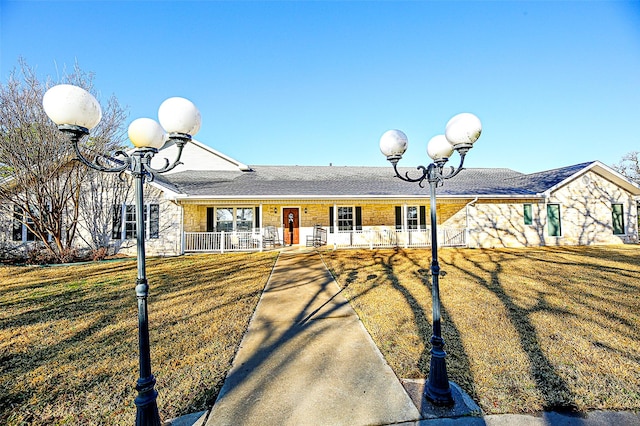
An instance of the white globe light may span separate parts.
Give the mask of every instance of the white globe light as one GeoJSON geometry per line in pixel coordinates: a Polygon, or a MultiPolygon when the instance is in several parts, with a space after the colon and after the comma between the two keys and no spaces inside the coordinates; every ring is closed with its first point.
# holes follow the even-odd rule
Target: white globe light
{"type": "Polygon", "coordinates": [[[427,145],[427,152],[430,158],[434,160],[447,159],[450,157],[454,150],[454,148],[444,135],[437,135],[430,139],[427,145]]]}
{"type": "Polygon", "coordinates": [[[128,130],[128,136],[135,147],[140,148],[149,147],[159,149],[164,145],[165,139],[165,134],[163,129],[155,120],[148,118],[139,118],[130,123],[128,130]]]}
{"type": "Polygon", "coordinates": [[[383,155],[387,157],[392,157],[397,156],[401,157],[406,151],[408,147],[408,138],[402,131],[398,130],[389,130],[383,134],[380,139],[380,149],[383,155]]]}
{"type": "Polygon", "coordinates": [[[159,122],[167,133],[178,133],[194,135],[199,131],[201,124],[201,116],[199,111],[195,105],[190,101],[184,98],[178,97],[173,97],[164,101],[160,106],[158,112],[159,122]]]}
{"type": "Polygon", "coordinates": [[[470,113],[461,113],[450,119],[446,126],[445,135],[451,144],[455,147],[459,145],[471,145],[479,138],[482,131],[482,126],[478,117],[470,113]]]}
{"type": "Polygon", "coordinates": [[[66,84],[61,84],[52,87],[44,94],[42,103],[46,113],[52,121],[58,125],[74,125],[92,129],[100,122],[102,114],[100,106],[97,100],[87,91],[77,86],[66,84]]]}

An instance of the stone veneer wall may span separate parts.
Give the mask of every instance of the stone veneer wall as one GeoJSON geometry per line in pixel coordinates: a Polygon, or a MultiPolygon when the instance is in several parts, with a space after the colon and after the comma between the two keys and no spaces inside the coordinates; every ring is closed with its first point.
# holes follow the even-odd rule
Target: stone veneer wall
{"type": "MultiPolygon", "coordinates": [[[[469,208],[469,247],[509,247],[571,245],[611,244],[633,243],[638,241],[637,216],[637,205],[632,195],[594,172],[588,172],[583,176],[554,191],[547,200],[533,199],[479,201],[469,208]],[[562,235],[558,237],[547,236],[547,204],[560,204],[560,211],[562,235]],[[622,204],[624,208],[624,223],[626,232],[622,235],[614,235],[612,221],[612,204],[622,204]],[[533,224],[524,225],[524,203],[532,203],[533,224]]],[[[456,214],[448,222],[453,226],[464,226],[468,215],[456,214]]]]}
{"type": "MultiPolygon", "coordinates": [[[[159,239],[145,239],[145,254],[148,256],[173,256],[182,254],[182,228],[181,224],[183,215],[182,208],[174,202],[166,199],[161,191],[154,187],[147,184],[145,187],[144,200],[145,204],[159,204],[159,239]]],[[[137,250],[136,239],[121,241],[119,252],[128,255],[135,256],[137,250]]],[[[133,203],[133,193],[127,203],[133,203]]]]}

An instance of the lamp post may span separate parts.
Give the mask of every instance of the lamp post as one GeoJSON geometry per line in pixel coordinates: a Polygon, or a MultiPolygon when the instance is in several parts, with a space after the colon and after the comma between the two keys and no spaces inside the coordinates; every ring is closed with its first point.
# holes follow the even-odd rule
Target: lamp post
{"type": "Polygon", "coordinates": [[[482,130],[480,121],[474,114],[464,113],[455,116],[447,123],[445,133],[434,137],[428,142],[427,153],[434,162],[426,166],[418,166],[419,174],[415,177],[411,177],[407,171],[403,176],[399,171],[397,165],[408,146],[407,136],[399,130],[390,130],[384,133],[380,140],[380,150],[392,164],[397,177],[408,182],[416,182],[423,188],[425,180],[429,183],[430,191],[431,241],[432,260],[431,264],[432,286],[432,309],[433,333],[431,339],[431,355],[429,375],[427,384],[425,388],[425,397],[435,405],[442,406],[448,406],[454,403],[446,369],[444,341],[441,335],[441,319],[439,289],[440,268],[438,263],[437,230],[436,188],[442,185],[446,179],[454,178],[463,168],[464,158],[480,135],[482,130]],[[446,172],[444,166],[455,150],[460,154],[460,162],[457,168],[450,167],[446,172]]]}
{"type": "Polygon", "coordinates": [[[161,425],[156,400],[155,379],[151,371],[147,302],[149,285],[146,277],[145,256],[145,229],[143,188],[145,180],[152,181],[156,174],[167,172],[179,165],[182,152],[185,145],[200,128],[201,118],[198,109],[187,99],[174,97],[168,99],[161,104],[158,113],[160,124],[150,118],[140,118],[133,121],[128,128],[128,135],[135,148],[130,154],[123,151],[116,151],[112,157],[96,153],[91,161],[80,151],[79,142],[101,120],[101,111],[99,103],[90,93],[76,86],[63,84],[55,86],[48,90],[43,97],[43,107],[48,116],[69,139],[78,160],[92,169],[104,172],[114,173],[131,172],[134,179],[137,251],[137,279],[135,287],[138,309],[139,375],[136,386],[138,393],[135,402],[137,408],[136,425],[161,425]],[[150,161],[167,139],[178,147],[176,158],[171,163],[166,158],[163,168],[153,168],[150,161]]]}

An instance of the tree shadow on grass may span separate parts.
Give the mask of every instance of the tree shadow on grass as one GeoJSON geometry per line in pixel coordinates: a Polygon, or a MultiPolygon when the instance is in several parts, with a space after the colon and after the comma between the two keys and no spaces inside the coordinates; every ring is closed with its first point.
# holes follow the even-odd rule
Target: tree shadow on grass
{"type": "MultiPolygon", "coordinates": [[[[426,378],[429,374],[431,354],[431,344],[430,340],[433,333],[432,322],[432,312],[425,312],[420,302],[407,286],[402,283],[394,271],[394,259],[401,257],[406,261],[412,263],[415,269],[411,272],[415,280],[419,280],[428,290],[426,300],[431,303],[432,285],[432,278],[430,269],[431,257],[426,256],[418,261],[415,256],[408,256],[404,250],[397,249],[385,259],[381,256],[376,256],[382,265],[386,275],[393,288],[402,295],[411,308],[418,335],[423,342],[424,348],[418,361],[418,368],[426,378]]],[[[441,300],[441,316],[442,336],[445,342],[446,359],[449,379],[459,385],[472,399],[477,399],[477,395],[470,372],[471,368],[468,357],[464,349],[461,336],[449,314],[443,301],[441,300]]],[[[451,284],[443,277],[447,273],[441,269],[440,286],[451,284]]]]}
{"type": "Polygon", "coordinates": [[[472,268],[462,268],[462,259],[454,255],[453,260],[449,262],[449,266],[457,269],[472,280],[488,290],[499,300],[506,310],[510,325],[515,329],[522,349],[528,359],[530,368],[529,375],[534,381],[543,401],[543,410],[576,410],[575,396],[568,384],[557,371],[545,353],[537,336],[537,330],[530,318],[531,315],[541,311],[563,315],[571,315],[568,311],[562,310],[548,304],[544,293],[538,293],[536,303],[526,308],[518,304],[507,292],[501,281],[501,277],[504,271],[502,265],[507,259],[499,252],[487,252],[488,262],[482,262],[464,259],[472,264],[472,268]],[[482,274],[488,274],[489,279],[484,278],[482,274]]]}

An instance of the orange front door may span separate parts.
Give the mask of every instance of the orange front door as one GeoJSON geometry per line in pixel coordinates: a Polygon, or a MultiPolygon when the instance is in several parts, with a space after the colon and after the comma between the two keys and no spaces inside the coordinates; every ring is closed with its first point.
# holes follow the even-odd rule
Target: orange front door
{"type": "Polygon", "coordinates": [[[283,208],[283,227],[284,231],[283,240],[286,245],[299,244],[299,208],[283,208]]]}

